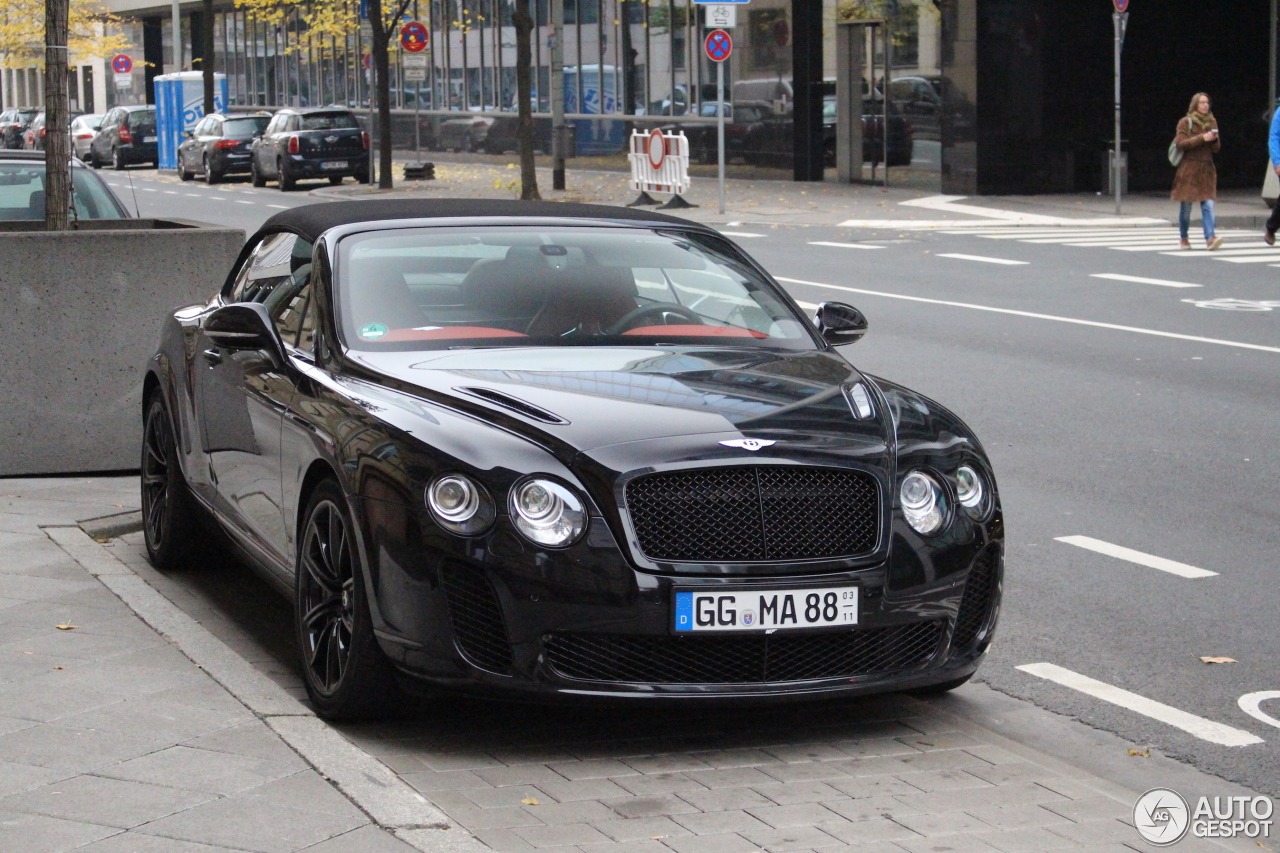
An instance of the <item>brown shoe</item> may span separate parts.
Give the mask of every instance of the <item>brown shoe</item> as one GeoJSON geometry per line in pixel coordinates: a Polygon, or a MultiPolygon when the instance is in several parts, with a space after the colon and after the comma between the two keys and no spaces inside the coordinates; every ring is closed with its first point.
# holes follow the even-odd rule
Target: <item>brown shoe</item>
{"type": "Polygon", "coordinates": [[[1215,236],[1208,241],[1206,247],[1208,251],[1213,251],[1219,249],[1225,240],[1219,236],[1215,236]]]}
{"type": "Polygon", "coordinates": [[[1264,240],[1268,245],[1273,246],[1275,245],[1275,232],[1268,229],[1264,231],[1264,240]]]}
{"type": "Polygon", "coordinates": [[[1187,250],[1191,249],[1191,244],[1189,240],[1180,240],[1180,249],[1187,250]]]}

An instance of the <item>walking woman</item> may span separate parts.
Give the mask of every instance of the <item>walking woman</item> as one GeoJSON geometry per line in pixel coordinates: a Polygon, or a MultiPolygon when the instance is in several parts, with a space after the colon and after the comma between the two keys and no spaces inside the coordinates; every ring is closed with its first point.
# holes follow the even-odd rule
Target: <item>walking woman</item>
{"type": "Polygon", "coordinates": [[[1212,155],[1221,148],[1217,122],[1212,113],[1209,96],[1202,92],[1193,96],[1186,117],[1179,122],[1175,142],[1183,157],[1177,168],[1171,195],[1172,199],[1181,202],[1179,220],[1181,248],[1190,250],[1189,231],[1192,203],[1200,203],[1206,248],[1211,251],[1220,247],[1224,239],[1215,235],[1214,209],[1216,197],[1216,171],[1212,155]]]}

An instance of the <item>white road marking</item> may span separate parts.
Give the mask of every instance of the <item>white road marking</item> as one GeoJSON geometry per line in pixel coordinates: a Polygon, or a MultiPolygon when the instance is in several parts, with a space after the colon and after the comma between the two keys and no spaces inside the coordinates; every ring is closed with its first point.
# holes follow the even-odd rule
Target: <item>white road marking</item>
{"type": "Polygon", "coordinates": [[[881,249],[885,248],[884,246],[872,245],[861,243],[851,243],[820,241],[809,241],[809,245],[833,247],[857,249],[881,249]]]}
{"type": "Polygon", "coordinates": [[[256,203],[252,201],[240,200],[236,200],[236,203],[251,205],[255,204],[256,203]]]}
{"type": "Polygon", "coordinates": [[[163,191],[165,195],[166,194],[176,195],[179,194],[175,191],[163,191]]]}
{"type": "Polygon", "coordinates": [[[224,197],[216,196],[207,196],[207,198],[214,200],[228,200],[224,197]]]}
{"type": "Polygon", "coordinates": [[[796,303],[798,306],[807,310],[815,310],[820,306],[816,303],[806,302],[804,301],[796,300],[796,303]]]}
{"type": "Polygon", "coordinates": [[[1246,713],[1264,723],[1280,728],[1280,720],[1267,714],[1260,709],[1261,702],[1272,699],[1280,699],[1280,691],[1263,691],[1246,694],[1238,700],[1239,707],[1246,713]]]}
{"type": "Polygon", "coordinates": [[[140,189],[145,192],[156,192],[158,191],[152,188],[141,187],[138,189],[140,189]]]}
{"type": "Polygon", "coordinates": [[[955,253],[946,253],[936,255],[940,257],[1003,265],[1026,265],[1030,262],[1016,260],[1004,259],[955,253]]]}
{"type": "Polygon", "coordinates": [[[726,236],[752,238],[761,238],[767,235],[757,233],[747,232],[725,231],[721,231],[720,233],[726,236]]]}
{"type": "Polygon", "coordinates": [[[184,194],[188,197],[197,198],[201,198],[200,194],[190,193],[186,193],[184,194]]]}
{"type": "Polygon", "coordinates": [[[1178,288],[1197,288],[1203,286],[1198,284],[1179,282],[1120,274],[1104,273],[1102,274],[1091,274],[1090,277],[1129,282],[1157,285],[1178,288]]]}
{"type": "Polygon", "coordinates": [[[282,209],[280,210],[291,209],[287,206],[274,204],[268,204],[267,207],[275,209],[282,209]]]}
{"type": "Polygon", "coordinates": [[[1055,541],[1066,543],[1112,557],[1163,571],[1186,578],[1194,579],[1217,576],[1217,572],[1210,571],[1109,543],[1086,536],[1073,535],[1062,537],[1056,537],[1055,541]]]}
{"type": "Polygon", "coordinates": [[[1276,347],[1175,333],[1053,315],[965,303],[868,290],[775,276],[780,281],[867,295],[996,313],[1134,333],[1139,334],[1275,353],[1280,353],[1280,347],[1276,347]]]}
{"type": "Polygon", "coordinates": [[[1175,727],[1206,741],[1225,746],[1244,746],[1263,743],[1262,739],[1248,732],[1203,718],[1049,663],[1034,663],[1015,667],[1021,671],[1051,681],[1175,727]]]}

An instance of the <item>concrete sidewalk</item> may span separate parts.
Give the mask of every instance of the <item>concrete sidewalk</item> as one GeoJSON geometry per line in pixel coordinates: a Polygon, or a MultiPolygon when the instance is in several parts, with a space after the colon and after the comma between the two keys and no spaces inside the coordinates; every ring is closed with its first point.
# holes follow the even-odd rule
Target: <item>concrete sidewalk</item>
{"type": "MultiPolygon", "coordinates": [[[[95,544],[74,521],[119,513],[137,505],[135,478],[0,480],[0,753],[0,853],[54,851],[368,851],[565,850],[574,853],[743,853],[783,851],[931,853],[935,851],[1148,850],[1131,825],[1133,801],[1143,789],[1164,784],[1190,795],[1251,793],[1155,754],[1135,760],[1119,740],[975,685],[930,703],[897,694],[848,703],[684,714],[633,708],[563,713],[455,697],[410,707],[396,720],[337,729],[323,725],[300,702],[286,603],[246,569],[223,558],[202,570],[165,576],[146,564],[138,533],[95,544]],[[387,796],[414,786],[418,802],[387,796]]],[[[1187,840],[1179,851],[1259,849],[1250,843],[1187,840]]],[[[84,526],[100,534],[129,528],[110,519],[84,526]]]]}
{"type": "MultiPolygon", "coordinates": [[[[1122,216],[1116,217],[1113,198],[1097,194],[967,197],[957,209],[956,198],[909,188],[840,184],[832,177],[818,184],[766,179],[730,179],[726,181],[726,213],[717,213],[717,184],[702,168],[684,198],[699,207],[668,212],[697,221],[723,226],[783,224],[829,226],[855,222],[875,223],[877,227],[944,227],[958,223],[978,225],[989,218],[997,221],[985,224],[1134,226],[1177,223],[1178,205],[1168,199],[1168,191],[1129,195],[1123,200],[1122,216]]],[[[518,198],[519,173],[514,157],[424,152],[424,159],[436,162],[436,181],[400,181],[403,162],[412,158],[411,152],[397,152],[395,163],[396,187],[391,196],[441,198],[518,198]]],[[[628,186],[629,175],[621,171],[573,168],[572,160],[567,175],[567,191],[551,191],[551,174],[548,168],[538,168],[539,189],[544,199],[626,205],[638,195],[628,186]]],[[[1220,192],[1215,215],[1222,228],[1261,228],[1269,212],[1255,190],[1225,190],[1220,192]]],[[[328,198],[357,198],[386,196],[386,191],[348,184],[337,188],[324,187],[310,191],[313,196],[328,198]]],[[[1198,229],[1199,209],[1192,211],[1198,229]]]]}

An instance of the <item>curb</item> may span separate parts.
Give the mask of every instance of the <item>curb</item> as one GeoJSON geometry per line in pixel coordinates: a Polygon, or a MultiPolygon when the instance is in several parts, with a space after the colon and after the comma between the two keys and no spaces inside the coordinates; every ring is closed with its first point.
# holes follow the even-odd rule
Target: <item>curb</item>
{"type": "MultiPolygon", "coordinates": [[[[213,634],[173,604],[95,540],[86,529],[75,526],[47,526],[42,528],[52,541],[128,606],[138,617],[167,640],[277,734],[287,744],[380,827],[424,853],[482,853],[491,850],[466,831],[450,823],[446,816],[384,764],[357,747],[277,684],[266,677],[213,634]]],[[[89,522],[93,531],[126,527],[141,529],[141,513],[124,513],[89,522]]]]}

